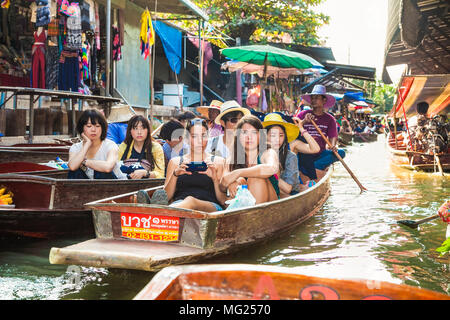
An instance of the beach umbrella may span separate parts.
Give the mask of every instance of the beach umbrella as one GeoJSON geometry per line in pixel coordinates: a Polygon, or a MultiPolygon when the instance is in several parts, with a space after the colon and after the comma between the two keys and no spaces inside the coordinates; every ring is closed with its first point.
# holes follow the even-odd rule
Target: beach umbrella
{"type": "MultiPolygon", "coordinates": [[[[231,47],[229,48],[221,49],[221,53],[228,58],[257,65],[264,65],[263,74],[263,78],[267,78],[267,68],[270,66],[274,67],[303,69],[314,68],[323,68],[325,67],[313,58],[303,54],[267,45],[250,45],[248,46],[231,47]]],[[[259,104],[260,108],[262,104],[262,96],[261,94],[259,104]]]]}
{"type": "Polygon", "coordinates": [[[250,45],[248,46],[243,46],[226,48],[221,50],[221,53],[229,58],[240,61],[254,64],[284,68],[306,69],[311,68],[324,68],[324,66],[314,59],[304,54],[275,47],[268,45],[250,45]]]}

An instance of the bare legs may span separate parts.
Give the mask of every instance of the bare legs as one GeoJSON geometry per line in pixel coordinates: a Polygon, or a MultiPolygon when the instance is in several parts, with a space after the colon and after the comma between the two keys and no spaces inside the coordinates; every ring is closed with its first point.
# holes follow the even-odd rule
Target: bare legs
{"type": "Polygon", "coordinates": [[[274,188],[268,179],[262,178],[248,178],[247,182],[249,191],[250,191],[256,200],[256,204],[259,204],[265,202],[276,200],[278,199],[274,188]]]}
{"type": "Polygon", "coordinates": [[[175,204],[171,205],[171,207],[182,208],[186,209],[197,210],[205,212],[213,212],[217,211],[217,209],[211,202],[207,201],[200,200],[191,196],[188,196],[180,202],[175,204]]]}

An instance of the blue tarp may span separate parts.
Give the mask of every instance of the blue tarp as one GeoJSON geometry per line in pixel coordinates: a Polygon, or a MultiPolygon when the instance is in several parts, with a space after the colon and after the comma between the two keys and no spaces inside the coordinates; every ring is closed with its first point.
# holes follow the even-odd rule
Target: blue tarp
{"type": "Polygon", "coordinates": [[[363,92],[346,92],[344,95],[344,101],[365,101],[365,100],[363,96],[363,92]]]}
{"type": "Polygon", "coordinates": [[[153,27],[155,31],[161,40],[164,50],[167,59],[172,70],[177,74],[179,74],[181,68],[182,50],[182,35],[181,31],[169,26],[164,23],[160,21],[153,21],[153,27]]]}

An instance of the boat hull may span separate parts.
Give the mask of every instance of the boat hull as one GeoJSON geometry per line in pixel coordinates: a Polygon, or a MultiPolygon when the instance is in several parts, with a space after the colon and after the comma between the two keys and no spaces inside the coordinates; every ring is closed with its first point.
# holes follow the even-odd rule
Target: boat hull
{"type": "Polygon", "coordinates": [[[10,162],[21,161],[37,163],[45,163],[51,160],[56,160],[56,157],[58,157],[65,161],[68,161],[69,152],[70,146],[59,144],[17,144],[19,145],[7,146],[0,146],[0,163],[6,163],[10,162]]]}
{"type": "MultiPolygon", "coordinates": [[[[435,172],[439,171],[438,165],[434,156],[434,155],[427,154],[418,152],[413,152],[407,151],[405,147],[399,147],[395,148],[395,140],[387,138],[386,141],[386,147],[389,152],[391,161],[395,166],[405,169],[414,171],[435,172]]],[[[450,153],[447,153],[439,155],[439,159],[443,172],[450,172],[450,153]]]]}
{"type": "Polygon", "coordinates": [[[232,264],[224,264],[222,265],[200,265],[176,266],[165,268],[155,275],[152,279],[138,294],[134,299],[139,300],[237,300],[262,299],[311,300],[449,300],[450,296],[443,294],[406,285],[395,284],[381,281],[358,279],[339,279],[315,277],[302,274],[292,268],[258,265],[232,264]]]}
{"type": "MultiPolygon", "coordinates": [[[[297,226],[312,216],[318,211],[329,196],[331,169],[316,185],[297,195],[247,208],[209,213],[163,206],[139,204],[135,203],[135,192],[86,204],[93,209],[94,225],[96,232],[96,238],[64,248],[52,248],[49,259],[52,264],[74,264],[88,266],[154,271],[170,265],[192,263],[212,257],[229,253],[254,244],[279,236],[297,226]],[[121,221],[127,214],[142,215],[143,219],[172,217],[179,220],[178,239],[172,242],[162,242],[130,239],[124,236],[124,229],[121,221]]],[[[149,195],[155,190],[148,190],[149,195]]]]}
{"type": "Polygon", "coordinates": [[[14,208],[0,206],[0,238],[24,237],[43,238],[55,238],[78,235],[83,236],[94,236],[94,229],[92,220],[91,209],[84,206],[85,202],[122,193],[131,190],[139,190],[164,184],[164,179],[120,180],[85,180],[57,179],[44,176],[37,176],[22,174],[1,174],[0,179],[0,186],[4,186],[13,193],[14,208]]]}

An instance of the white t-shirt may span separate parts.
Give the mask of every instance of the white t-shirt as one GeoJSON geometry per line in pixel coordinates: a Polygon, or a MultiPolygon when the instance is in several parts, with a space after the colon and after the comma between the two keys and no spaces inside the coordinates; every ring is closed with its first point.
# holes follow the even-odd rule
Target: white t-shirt
{"type": "Polygon", "coordinates": [[[212,153],[213,146],[215,139],[219,139],[217,141],[217,145],[214,152],[215,155],[218,156],[222,157],[226,159],[230,154],[230,152],[223,140],[224,134],[209,139],[208,142],[205,152],[213,154],[212,153]]]}
{"type": "MultiPolygon", "coordinates": [[[[91,160],[99,160],[106,161],[108,157],[108,153],[112,150],[119,150],[118,145],[109,139],[105,139],[102,143],[100,147],[95,155],[91,160]]],[[[115,174],[118,179],[127,179],[126,175],[120,170],[120,166],[118,161],[117,161],[114,168],[112,172],[115,174]]],[[[77,153],[81,151],[83,146],[83,141],[78,143],[74,144],[70,147],[69,153],[77,153]]],[[[88,167],[85,173],[92,180],[94,176],[94,170],[88,167]]]]}

